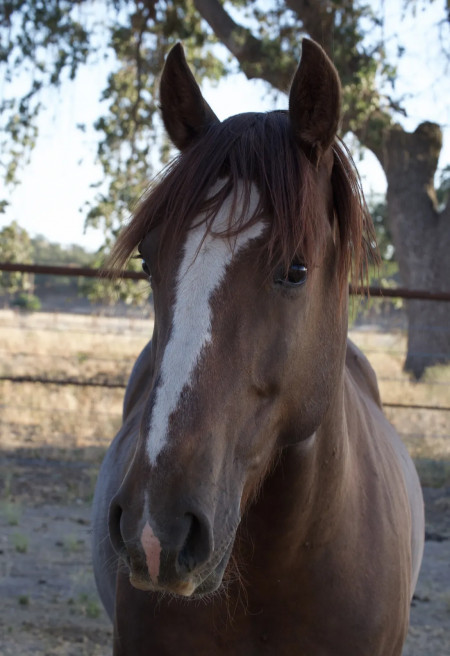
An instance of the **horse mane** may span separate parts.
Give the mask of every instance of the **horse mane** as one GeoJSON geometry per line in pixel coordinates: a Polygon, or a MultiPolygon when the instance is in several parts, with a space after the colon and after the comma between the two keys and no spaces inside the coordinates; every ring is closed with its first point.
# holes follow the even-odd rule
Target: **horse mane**
{"type": "MultiPolygon", "coordinates": [[[[318,189],[314,178],[315,170],[306,155],[296,143],[290,127],[287,112],[274,111],[266,113],[245,113],[211,125],[205,135],[177,157],[155,180],[141,201],[133,218],[120,234],[111,254],[110,266],[116,270],[122,268],[145,236],[157,226],[162,230],[159,239],[164,251],[164,257],[178,249],[186,232],[196,219],[205,223],[205,235],[210,231],[215,216],[229,194],[233,193],[228,228],[221,235],[231,237],[264,217],[270,217],[268,235],[262,255],[272,268],[282,265],[287,269],[294,256],[299,252],[308,268],[313,266],[323,257],[325,238],[324,222],[318,220],[318,189]],[[259,207],[248,217],[252,182],[256,184],[260,195],[259,207]],[[207,195],[211,188],[221,178],[227,181],[212,198],[207,195]]],[[[375,235],[364,197],[359,177],[349,151],[337,138],[333,145],[334,164],[331,179],[333,209],[340,236],[339,277],[343,290],[348,282],[349,273],[353,282],[366,280],[368,262],[375,253],[375,235]]]]}

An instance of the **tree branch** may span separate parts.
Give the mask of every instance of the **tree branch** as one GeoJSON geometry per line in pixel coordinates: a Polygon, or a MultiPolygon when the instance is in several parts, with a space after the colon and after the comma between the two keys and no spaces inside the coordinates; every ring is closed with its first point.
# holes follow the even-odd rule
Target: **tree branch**
{"type": "Polygon", "coordinates": [[[278,45],[268,40],[259,40],[246,28],[236,23],[225,10],[218,0],[194,0],[194,5],[202,17],[210,26],[217,37],[237,59],[242,70],[248,79],[261,78],[277,89],[283,91],[287,90],[295,70],[296,63],[293,58],[285,57],[284,61],[280,61],[278,45]]]}
{"type": "Polygon", "coordinates": [[[306,33],[314,40],[322,46],[330,56],[332,56],[334,27],[335,3],[328,0],[317,0],[313,2],[310,0],[286,0],[286,4],[299,18],[302,22],[306,33]]]}

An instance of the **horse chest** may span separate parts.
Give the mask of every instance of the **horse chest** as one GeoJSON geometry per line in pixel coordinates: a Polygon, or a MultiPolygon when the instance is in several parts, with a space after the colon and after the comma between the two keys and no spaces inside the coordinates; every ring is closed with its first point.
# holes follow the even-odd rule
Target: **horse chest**
{"type": "Polygon", "coordinates": [[[142,593],[131,588],[125,573],[119,580],[117,592],[122,612],[116,619],[114,656],[177,656],[181,653],[188,656],[400,656],[406,624],[406,617],[388,617],[382,608],[371,607],[365,602],[358,607],[356,600],[342,598],[337,606],[338,598],[332,593],[313,598],[308,590],[302,593],[300,579],[290,592],[277,590],[272,584],[272,596],[263,595],[265,601],[259,601],[249,586],[246,594],[237,582],[230,584],[227,592],[215,596],[207,603],[193,600],[188,602],[142,593]]]}

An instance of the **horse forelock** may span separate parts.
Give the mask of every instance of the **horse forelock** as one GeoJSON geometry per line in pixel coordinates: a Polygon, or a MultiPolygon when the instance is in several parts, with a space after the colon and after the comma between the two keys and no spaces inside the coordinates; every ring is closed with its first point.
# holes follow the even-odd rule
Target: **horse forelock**
{"type": "MultiPolygon", "coordinates": [[[[266,242],[261,246],[261,261],[268,263],[272,270],[281,265],[287,269],[294,256],[300,254],[306,265],[312,267],[323,257],[326,231],[323,220],[319,218],[320,196],[324,192],[317,184],[316,172],[306,155],[295,141],[286,112],[240,114],[211,126],[205,135],[189,149],[177,157],[153,183],[128,226],[121,233],[112,252],[111,265],[118,268],[123,266],[139,244],[152,229],[160,227],[159,254],[164,254],[164,259],[174,256],[184,242],[187,231],[203,223],[205,236],[213,229],[214,220],[226,200],[231,198],[230,219],[220,230],[223,237],[235,236],[257,223],[262,215],[269,223],[266,242]],[[259,202],[249,214],[252,190],[255,183],[259,192],[259,202]],[[214,194],[210,191],[221,177],[227,180],[214,194]]],[[[338,226],[340,247],[338,264],[340,281],[344,290],[350,270],[354,281],[363,279],[368,259],[374,252],[375,237],[359,179],[348,149],[337,139],[332,147],[334,162],[331,181],[332,210],[338,226]]]]}

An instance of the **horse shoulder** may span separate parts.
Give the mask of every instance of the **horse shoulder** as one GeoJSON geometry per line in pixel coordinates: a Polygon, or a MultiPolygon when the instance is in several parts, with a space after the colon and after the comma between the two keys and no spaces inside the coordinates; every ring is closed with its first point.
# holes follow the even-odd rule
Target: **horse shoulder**
{"type": "Polygon", "coordinates": [[[375,372],[372,367],[367,358],[351,340],[347,340],[346,367],[347,371],[356,384],[361,393],[368,395],[381,409],[382,405],[378,384],[375,372]]]}
{"type": "Polygon", "coordinates": [[[395,429],[384,414],[375,372],[365,356],[352,342],[348,340],[346,363],[349,387],[348,395],[353,399],[347,404],[353,408],[351,421],[360,427],[353,426],[352,433],[358,435],[359,445],[357,449],[359,467],[366,470],[366,477],[372,478],[370,471],[375,472],[375,478],[367,493],[372,505],[372,511],[380,503],[380,522],[408,522],[411,539],[411,557],[412,563],[411,596],[416,584],[423,552],[424,534],[424,511],[421,487],[415,467],[406,447],[395,429]],[[396,517],[389,517],[391,510],[396,517]],[[381,512],[383,505],[385,510],[381,512]]]}

